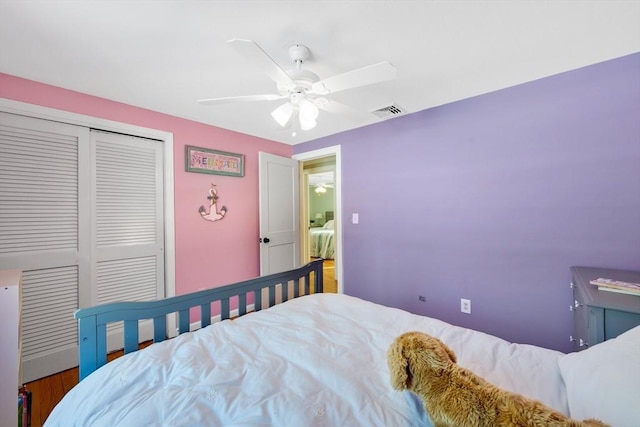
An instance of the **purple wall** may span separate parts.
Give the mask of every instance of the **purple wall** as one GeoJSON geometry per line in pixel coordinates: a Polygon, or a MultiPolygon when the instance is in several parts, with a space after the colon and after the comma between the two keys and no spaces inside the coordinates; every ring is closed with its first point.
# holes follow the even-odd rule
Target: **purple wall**
{"type": "Polygon", "coordinates": [[[534,344],[570,352],[568,337],[572,332],[570,277],[569,266],[578,265],[640,270],[640,54],[636,54],[402,117],[294,147],[294,154],[337,144],[342,144],[344,285],[348,294],[490,333],[512,341],[534,344]],[[472,315],[460,314],[460,298],[472,299],[472,315]],[[350,223],[351,213],[359,212],[360,224],[350,223]],[[418,295],[426,295],[426,302],[418,302],[418,295]]]}

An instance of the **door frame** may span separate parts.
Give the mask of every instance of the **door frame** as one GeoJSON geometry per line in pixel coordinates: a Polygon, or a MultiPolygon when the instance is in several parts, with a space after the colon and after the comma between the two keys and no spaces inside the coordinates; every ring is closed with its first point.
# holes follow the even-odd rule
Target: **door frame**
{"type": "MultiPolygon", "coordinates": [[[[334,188],[335,194],[335,214],[334,218],[336,222],[336,241],[335,272],[338,283],[338,293],[344,293],[342,246],[343,237],[342,214],[342,194],[341,185],[342,181],[341,160],[341,144],[305,152],[292,155],[292,158],[302,162],[313,160],[326,157],[335,156],[335,184],[334,188]]],[[[304,185],[300,185],[300,200],[303,200],[303,193],[309,190],[304,185]]],[[[301,227],[301,233],[307,232],[307,227],[301,227]]],[[[304,241],[303,236],[301,236],[301,241],[304,241]]],[[[301,166],[300,171],[304,170],[301,166]]]]}

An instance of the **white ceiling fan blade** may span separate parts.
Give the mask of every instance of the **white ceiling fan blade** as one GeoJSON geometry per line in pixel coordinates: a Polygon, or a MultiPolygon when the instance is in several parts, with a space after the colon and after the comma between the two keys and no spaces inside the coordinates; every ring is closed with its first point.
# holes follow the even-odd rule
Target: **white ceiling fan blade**
{"type": "Polygon", "coordinates": [[[376,116],[368,112],[366,112],[338,102],[333,100],[324,101],[315,103],[319,108],[325,111],[345,117],[357,123],[367,123],[372,121],[376,116]]]}
{"type": "Polygon", "coordinates": [[[344,90],[389,80],[397,78],[397,70],[390,62],[383,62],[376,64],[354,70],[318,81],[312,85],[311,91],[315,93],[322,94],[333,93],[344,90]]]}
{"type": "Polygon", "coordinates": [[[295,87],[295,84],[283,69],[255,42],[249,40],[237,39],[235,38],[228,41],[227,43],[243,56],[261,69],[273,80],[286,86],[291,88],[295,87]]]}
{"type": "Polygon", "coordinates": [[[286,96],[279,95],[273,94],[265,94],[263,95],[250,95],[244,96],[226,97],[220,98],[204,99],[198,100],[198,103],[205,105],[214,105],[231,103],[242,102],[265,101],[269,101],[281,99],[286,98],[286,96]]]}

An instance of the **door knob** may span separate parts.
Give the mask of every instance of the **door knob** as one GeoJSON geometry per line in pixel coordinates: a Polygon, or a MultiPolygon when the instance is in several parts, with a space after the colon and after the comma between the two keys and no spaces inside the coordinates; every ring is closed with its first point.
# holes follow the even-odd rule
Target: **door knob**
{"type": "Polygon", "coordinates": [[[269,243],[270,241],[271,240],[267,237],[263,238],[260,238],[260,242],[263,243],[269,243]]]}

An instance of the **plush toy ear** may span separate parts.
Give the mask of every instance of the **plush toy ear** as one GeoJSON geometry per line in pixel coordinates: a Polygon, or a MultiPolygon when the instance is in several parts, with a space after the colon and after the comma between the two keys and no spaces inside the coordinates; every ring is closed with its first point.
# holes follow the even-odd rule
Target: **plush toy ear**
{"type": "Polygon", "coordinates": [[[411,376],[408,365],[408,361],[404,354],[403,347],[401,341],[402,337],[397,337],[387,351],[387,362],[390,373],[390,380],[392,387],[396,390],[402,390],[406,389],[410,386],[411,376]]]}
{"type": "Polygon", "coordinates": [[[448,346],[441,342],[442,346],[448,355],[450,360],[454,363],[457,363],[457,359],[455,354],[448,346]]]}
{"type": "Polygon", "coordinates": [[[387,354],[387,362],[389,367],[391,384],[394,389],[398,390],[411,389],[411,385],[413,377],[412,371],[426,374],[428,369],[440,371],[448,368],[451,363],[456,363],[456,357],[453,351],[441,341],[436,338],[420,332],[407,332],[396,338],[389,348],[387,354]]]}
{"type": "Polygon", "coordinates": [[[456,363],[456,357],[454,352],[440,340],[436,338],[427,336],[423,336],[424,342],[422,353],[426,363],[433,369],[441,370],[446,369],[453,363],[456,363]]]}

